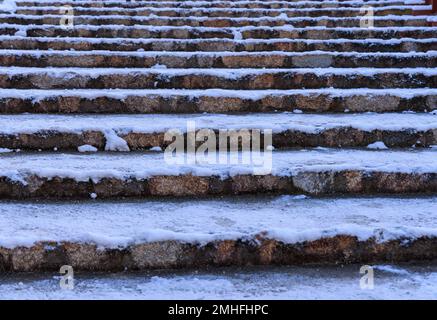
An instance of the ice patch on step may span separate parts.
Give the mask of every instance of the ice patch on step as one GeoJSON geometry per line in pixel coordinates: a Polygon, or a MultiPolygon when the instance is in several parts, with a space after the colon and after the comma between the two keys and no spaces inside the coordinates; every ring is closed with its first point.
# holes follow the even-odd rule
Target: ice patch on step
{"type": "Polygon", "coordinates": [[[105,150],[106,151],[117,151],[126,152],[130,151],[129,147],[126,141],[120,137],[112,130],[106,130],[104,133],[106,141],[105,150]]]}

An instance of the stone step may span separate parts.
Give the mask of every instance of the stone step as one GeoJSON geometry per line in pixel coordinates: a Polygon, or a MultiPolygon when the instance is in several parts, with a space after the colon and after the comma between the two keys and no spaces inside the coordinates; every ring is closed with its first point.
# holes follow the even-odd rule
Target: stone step
{"type": "MultiPolygon", "coordinates": [[[[136,8],[142,9],[151,8],[238,8],[261,9],[305,8],[318,8],[357,7],[370,6],[374,7],[393,6],[404,6],[411,4],[407,1],[397,0],[384,0],[382,1],[375,0],[366,2],[360,1],[167,1],[129,2],[104,2],[100,1],[94,2],[80,2],[76,1],[72,2],[26,2],[17,4],[18,8],[29,7],[59,7],[70,6],[74,8],[115,8],[120,10],[136,8]]],[[[425,1],[417,1],[414,5],[425,5],[425,1]]]]}
{"type": "Polygon", "coordinates": [[[317,40],[301,39],[259,39],[245,40],[223,39],[145,39],[123,38],[69,38],[5,36],[0,36],[0,49],[39,50],[76,50],[83,51],[87,50],[132,51],[198,51],[217,52],[224,51],[237,52],[246,51],[250,52],[259,51],[286,51],[290,52],[321,51],[335,51],[342,52],[346,51],[367,52],[423,52],[437,49],[437,39],[415,39],[411,38],[391,39],[386,40],[373,38],[356,40],[346,39],[317,40]]]}
{"type": "Polygon", "coordinates": [[[228,89],[243,90],[276,89],[287,89],[346,88],[433,88],[437,88],[437,70],[433,68],[329,68],[263,69],[168,69],[159,67],[147,69],[143,68],[50,68],[0,67],[0,88],[33,89],[69,89],[73,88],[106,89],[114,88],[127,89],[228,89]]]}
{"type": "Polygon", "coordinates": [[[317,51],[301,53],[281,52],[254,52],[250,53],[242,52],[238,53],[226,52],[175,52],[167,53],[159,52],[88,51],[59,51],[49,50],[45,51],[37,50],[1,50],[0,55],[0,66],[41,67],[84,67],[88,68],[97,67],[126,68],[151,68],[157,65],[164,66],[168,68],[299,68],[324,68],[328,67],[343,68],[371,67],[380,68],[424,67],[431,68],[437,65],[437,51],[430,51],[422,53],[413,52],[409,53],[366,53],[350,52],[346,53],[317,51]]]}
{"type": "MultiPolygon", "coordinates": [[[[183,0],[145,0],[131,1],[127,0],[113,1],[99,1],[77,0],[66,0],[62,1],[54,0],[42,0],[38,1],[20,0],[14,1],[18,7],[35,6],[43,6],[76,5],[80,6],[83,4],[98,7],[117,7],[121,5],[128,7],[131,6],[135,7],[137,6],[146,5],[149,3],[161,3],[163,7],[167,2],[183,2],[183,0]]],[[[380,3],[386,1],[402,1],[400,0],[384,0],[380,1],[374,0],[319,0],[321,1],[313,0],[242,0],[190,0],[189,3],[197,4],[204,3],[219,2],[217,3],[228,2],[273,3],[292,3],[297,2],[302,3],[304,2],[309,3],[321,3],[319,2],[329,3],[336,2],[340,4],[342,3],[359,2],[366,4],[376,2],[380,3]]],[[[407,4],[412,4],[419,5],[426,2],[422,0],[418,0],[416,1],[403,1],[407,4]]]]}
{"type": "Polygon", "coordinates": [[[0,156],[1,175],[0,180],[0,199],[48,199],[125,198],[129,197],[140,198],[155,196],[197,197],[211,195],[226,195],[272,193],[281,194],[308,194],[321,196],[355,194],[437,194],[437,166],[435,150],[409,151],[379,151],[320,149],[299,151],[252,153],[210,153],[211,159],[206,159],[199,154],[190,153],[165,156],[161,153],[106,153],[90,154],[40,153],[32,154],[6,153],[0,156]]]}
{"type": "Polygon", "coordinates": [[[160,90],[122,90],[118,89],[106,90],[87,89],[69,90],[32,90],[0,89],[0,113],[14,114],[19,113],[133,113],[211,113],[291,111],[300,110],[304,112],[396,112],[409,111],[422,112],[431,111],[437,107],[437,89],[364,89],[272,90],[223,90],[219,89],[191,90],[164,89],[160,90]]]}
{"type": "MultiPolygon", "coordinates": [[[[139,9],[137,8],[128,9],[112,8],[74,8],[74,16],[88,15],[99,16],[117,15],[136,16],[147,16],[154,15],[158,16],[179,17],[201,16],[216,17],[276,17],[280,16],[285,17],[318,17],[322,16],[343,17],[355,17],[363,14],[360,7],[315,8],[261,9],[233,8],[197,8],[187,9],[162,7],[158,8],[139,9]]],[[[416,6],[406,5],[404,6],[391,6],[377,7],[372,10],[375,16],[391,15],[413,15],[416,10],[426,11],[430,6],[416,6]]],[[[58,15],[61,10],[57,7],[29,7],[25,8],[18,8],[15,12],[16,14],[35,15],[58,15]]]]}
{"type": "MultiPolygon", "coordinates": [[[[437,258],[437,198],[380,198],[313,199],[301,196],[259,197],[255,199],[250,197],[177,201],[169,199],[165,201],[52,203],[0,202],[0,209],[2,213],[2,235],[0,239],[0,269],[11,272],[48,271],[58,272],[62,265],[71,265],[75,271],[123,271],[180,268],[202,268],[224,266],[280,265],[297,266],[313,264],[326,265],[393,263],[418,261],[429,262],[437,258]]],[[[382,270],[375,266],[376,274],[382,270]]],[[[196,272],[196,279],[203,276],[196,272]]],[[[398,269],[386,267],[389,271],[398,269]]],[[[381,278],[379,273],[378,279],[381,286],[381,278]]]]}
{"type": "Polygon", "coordinates": [[[169,300],[199,300],[220,299],[253,300],[260,299],[271,300],[275,299],[282,300],[322,299],[326,300],[351,299],[370,300],[431,300],[435,298],[434,284],[437,276],[437,268],[431,263],[404,263],[396,264],[386,261],[391,264],[373,264],[365,271],[374,272],[378,285],[372,290],[364,290],[357,284],[363,275],[359,273],[362,265],[358,264],[347,265],[311,266],[246,266],[242,268],[217,267],[206,270],[189,269],[166,272],[159,270],[152,270],[136,272],[74,272],[75,284],[74,290],[60,290],[60,277],[56,277],[51,273],[9,273],[3,277],[4,281],[0,287],[0,295],[6,300],[65,300],[69,299],[80,300],[102,299],[107,300],[127,299],[132,300],[156,299],[169,300]]]}
{"type": "Polygon", "coordinates": [[[360,27],[346,28],[337,27],[333,28],[329,28],[322,26],[300,28],[296,28],[292,26],[264,27],[219,28],[201,27],[190,27],[184,26],[180,27],[164,26],[128,26],[112,25],[102,26],[77,25],[72,29],[66,29],[62,27],[49,25],[35,26],[31,26],[13,25],[5,24],[3,30],[16,30],[16,33],[24,33],[28,36],[42,36],[55,37],[70,36],[79,37],[120,38],[137,38],[148,37],[184,39],[199,38],[231,38],[239,40],[241,39],[286,38],[313,39],[352,38],[364,39],[371,38],[387,39],[398,38],[435,38],[437,34],[437,27],[374,27],[370,31],[360,27]]]}
{"type": "Polygon", "coordinates": [[[437,27],[386,27],[367,29],[358,27],[352,28],[327,28],[323,26],[300,28],[296,28],[291,26],[271,27],[214,28],[202,27],[142,26],[127,26],[115,25],[99,26],[77,25],[73,28],[66,28],[59,26],[48,25],[34,26],[28,26],[12,24],[2,24],[0,27],[0,35],[24,35],[28,37],[77,37],[100,38],[158,38],[191,39],[225,38],[232,39],[288,39],[359,39],[376,38],[381,39],[404,38],[415,38],[420,39],[437,37],[437,27]]]}
{"type": "Polygon", "coordinates": [[[360,39],[375,38],[382,39],[405,38],[435,38],[437,35],[437,27],[430,27],[426,28],[422,27],[392,27],[372,28],[370,31],[359,27],[353,28],[336,28],[314,27],[308,27],[302,29],[284,26],[285,27],[272,27],[268,28],[260,27],[245,27],[241,28],[241,35],[243,39],[261,39],[284,38],[296,39],[297,38],[322,39],[335,39],[341,38],[360,39]]]}
{"type": "MultiPolygon", "coordinates": [[[[357,17],[299,17],[293,18],[281,17],[237,18],[185,17],[187,18],[170,17],[127,16],[123,15],[107,16],[100,17],[83,15],[74,18],[74,24],[79,25],[124,25],[128,26],[139,25],[162,26],[177,26],[208,27],[223,28],[230,27],[267,26],[271,27],[289,25],[299,28],[315,26],[324,26],[332,28],[339,27],[360,27],[361,18],[357,17]]],[[[401,15],[374,16],[374,26],[377,27],[427,27],[432,26],[431,16],[401,15]]],[[[28,15],[4,14],[0,16],[0,23],[27,25],[59,25],[63,15],[28,16],[28,15]]]]}
{"type": "Polygon", "coordinates": [[[75,150],[84,145],[90,145],[99,150],[111,150],[114,136],[123,146],[117,151],[142,150],[157,147],[165,149],[173,142],[172,138],[166,138],[166,134],[176,130],[180,138],[187,141],[187,133],[197,134],[199,139],[198,146],[203,144],[204,139],[208,139],[209,144],[218,149],[221,145],[228,146],[227,137],[231,138],[230,144],[235,143],[231,148],[240,149],[241,144],[231,139],[243,139],[249,145],[259,139],[265,141],[266,130],[272,130],[271,142],[266,142],[260,147],[273,145],[276,149],[289,148],[333,147],[371,147],[376,143],[383,148],[404,148],[437,146],[437,116],[435,111],[431,114],[365,114],[327,115],[280,113],[229,115],[161,115],[157,114],[145,115],[44,115],[0,115],[0,148],[26,150],[75,150]],[[227,135],[223,132],[219,134],[220,130],[226,130],[227,135]]]}

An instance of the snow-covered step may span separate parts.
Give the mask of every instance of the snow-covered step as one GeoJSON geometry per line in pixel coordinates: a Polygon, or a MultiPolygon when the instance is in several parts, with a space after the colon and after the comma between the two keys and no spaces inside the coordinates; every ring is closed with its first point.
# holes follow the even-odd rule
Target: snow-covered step
{"type": "Polygon", "coordinates": [[[65,290],[60,287],[60,278],[50,273],[9,273],[0,284],[0,295],[3,299],[14,300],[118,300],[122,299],[137,300],[151,299],[178,300],[193,299],[205,300],[232,299],[238,300],[259,299],[271,300],[275,299],[294,300],[314,299],[335,300],[340,299],[369,300],[421,300],[432,300],[436,297],[437,268],[433,265],[406,263],[408,264],[371,264],[377,285],[371,290],[363,290],[359,284],[361,264],[328,266],[295,266],[269,267],[263,266],[239,268],[211,268],[207,270],[190,270],[167,272],[149,270],[148,272],[91,273],[81,272],[75,274],[74,290],[65,290]]]}
{"type": "Polygon", "coordinates": [[[373,67],[380,68],[425,67],[430,68],[437,65],[437,51],[398,53],[364,53],[352,52],[342,53],[336,52],[314,51],[299,53],[275,51],[271,52],[183,52],[151,52],[97,51],[28,50],[0,50],[0,66],[45,67],[88,67],[139,68],[143,67],[150,68],[158,65],[170,68],[290,68],[297,67],[316,68],[333,67],[340,68],[373,67]]]}
{"type": "Polygon", "coordinates": [[[192,27],[184,26],[180,27],[168,26],[136,26],[109,25],[101,26],[77,25],[73,28],[67,28],[60,26],[47,25],[35,26],[30,25],[28,26],[12,24],[2,24],[0,27],[0,34],[5,35],[25,35],[28,37],[78,37],[101,38],[158,38],[191,39],[225,38],[234,39],[270,39],[274,38],[297,39],[337,39],[341,38],[354,39],[365,39],[370,37],[382,39],[403,38],[437,38],[437,27],[376,27],[369,30],[365,28],[358,27],[348,28],[328,28],[324,26],[297,28],[291,26],[269,27],[216,28],[208,27],[192,27]]]}
{"type": "Polygon", "coordinates": [[[421,27],[376,27],[369,30],[360,27],[350,28],[337,28],[315,27],[298,28],[283,26],[285,27],[272,27],[268,28],[260,27],[245,27],[241,28],[241,34],[243,39],[261,39],[284,38],[296,39],[297,38],[322,39],[336,39],[341,38],[362,39],[373,38],[386,39],[411,37],[412,38],[436,38],[437,32],[437,27],[431,27],[427,28],[421,27]]]}
{"type": "MultiPolygon", "coordinates": [[[[353,2],[366,4],[370,2],[378,2],[380,3],[394,1],[402,1],[408,4],[413,4],[418,5],[426,2],[422,0],[378,0],[324,0],[265,0],[238,0],[238,2],[273,3],[291,3],[296,2],[317,3],[324,2],[329,3],[336,2],[340,4],[344,2],[348,3],[353,2]]],[[[109,1],[91,1],[91,2],[90,6],[107,7],[122,5],[131,6],[135,7],[136,6],[146,5],[151,2],[155,2],[165,4],[169,2],[182,2],[185,0],[142,0],[134,1],[118,0],[120,1],[111,0],[109,1]]],[[[90,3],[90,1],[86,0],[42,0],[38,1],[20,0],[14,0],[17,6],[21,7],[24,6],[45,6],[49,5],[52,6],[76,4],[79,5],[90,3]]],[[[191,0],[186,2],[195,3],[227,2],[237,2],[234,0],[191,0]]]]}
{"type": "Polygon", "coordinates": [[[44,68],[30,67],[0,67],[0,88],[35,89],[69,89],[73,88],[108,89],[112,88],[135,89],[236,89],[240,90],[277,89],[298,89],[305,88],[312,89],[328,87],[337,88],[436,88],[437,84],[437,68],[312,68],[278,69],[168,69],[160,65],[154,68],[58,68],[48,67],[44,68]]]}
{"type": "MultiPolygon", "coordinates": [[[[262,193],[330,195],[349,194],[437,194],[437,163],[435,150],[411,151],[380,151],[317,149],[284,152],[211,154],[209,159],[199,154],[166,154],[153,152],[147,153],[108,153],[86,154],[40,153],[33,154],[5,153],[0,156],[0,197],[10,199],[26,199],[37,198],[48,199],[141,197],[160,196],[196,196],[262,193]]],[[[115,135],[111,135],[111,148],[124,146],[115,135]]]]}
{"type": "MultiPolygon", "coordinates": [[[[74,18],[74,23],[78,25],[141,25],[166,26],[217,27],[215,28],[232,27],[263,26],[272,26],[270,27],[289,25],[300,28],[314,26],[324,26],[332,28],[339,27],[359,27],[361,18],[357,17],[331,17],[327,16],[315,17],[300,17],[292,18],[279,16],[275,17],[245,18],[222,18],[200,17],[188,17],[184,18],[172,17],[127,16],[123,15],[106,16],[100,17],[83,15],[74,18]]],[[[418,26],[427,27],[431,25],[432,16],[400,15],[374,16],[374,27],[392,27],[396,26],[401,27],[420,27],[418,26]]],[[[0,14],[0,23],[18,24],[25,25],[59,25],[63,15],[44,15],[46,16],[32,15],[0,14]]]]}
{"type": "Polygon", "coordinates": [[[347,51],[370,52],[423,52],[437,49],[437,39],[417,39],[411,38],[389,39],[385,40],[373,38],[367,39],[337,39],[323,40],[301,39],[250,39],[246,40],[224,39],[151,39],[117,38],[49,37],[29,37],[0,35],[0,49],[45,50],[82,50],[135,51],[206,51],[211,52],[224,51],[239,52],[246,51],[250,52],[261,51],[280,51],[299,52],[320,50],[325,51],[334,51],[343,52],[347,51]]]}
{"type": "Polygon", "coordinates": [[[67,203],[40,203],[0,202],[2,217],[0,221],[0,268],[7,271],[36,271],[49,270],[58,271],[61,265],[70,265],[76,270],[102,271],[127,270],[143,270],[159,268],[202,268],[214,266],[286,265],[372,263],[393,263],[417,261],[431,261],[437,258],[437,198],[368,198],[326,199],[320,200],[302,197],[281,196],[281,197],[233,198],[181,201],[97,202],[67,203]]]}
{"type": "Polygon", "coordinates": [[[437,89],[330,89],[284,90],[224,90],[220,89],[190,90],[164,89],[156,90],[100,89],[54,90],[36,90],[0,89],[0,113],[14,114],[19,113],[164,113],[174,114],[204,112],[212,113],[289,111],[316,112],[391,112],[412,111],[421,112],[432,111],[437,108],[437,89]]]}
{"type": "MultiPolygon", "coordinates": [[[[340,1],[249,1],[244,1],[158,1],[136,2],[104,2],[100,1],[94,2],[90,1],[54,2],[34,2],[18,3],[17,7],[21,9],[23,7],[50,7],[71,6],[74,8],[116,8],[122,10],[126,8],[160,8],[164,7],[169,8],[243,8],[257,9],[255,8],[268,9],[295,8],[326,8],[349,7],[361,7],[365,5],[376,7],[387,6],[404,6],[412,3],[410,1],[398,0],[370,0],[365,2],[352,0],[340,1]]],[[[426,1],[414,1],[414,5],[424,5],[426,1]]]]}
{"type": "Polygon", "coordinates": [[[28,150],[75,150],[84,145],[90,145],[101,150],[110,150],[113,137],[121,137],[126,145],[123,151],[159,147],[164,150],[173,141],[169,137],[166,142],[165,134],[175,129],[182,135],[190,131],[199,134],[199,130],[210,130],[214,135],[207,140],[219,149],[219,130],[236,131],[235,135],[245,137],[249,143],[257,138],[254,132],[260,132],[264,136],[266,130],[272,130],[272,143],[275,148],[342,147],[373,147],[377,148],[398,147],[424,147],[437,146],[437,114],[350,114],[326,115],[286,113],[256,114],[240,115],[204,115],[200,114],[182,115],[71,115],[0,115],[0,148],[28,150]]]}
{"type": "MultiPolygon", "coordinates": [[[[126,8],[122,9],[118,8],[74,8],[74,16],[87,15],[101,16],[108,15],[145,16],[155,15],[158,16],[183,17],[196,16],[222,17],[266,17],[264,16],[276,17],[281,15],[289,17],[302,17],[306,16],[313,17],[325,16],[342,17],[355,17],[361,14],[361,7],[312,8],[265,9],[229,8],[196,8],[188,9],[165,7],[159,8],[126,8]]],[[[430,6],[418,6],[407,5],[403,6],[392,6],[374,7],[374,15],[380,16],[385,15],[412,15],[417,10],[430,10],[430,6]]],[[[24,7],[16,9],[15,14],[40,15],[48,15],[59,14],[59,7],[24,7]]]]}

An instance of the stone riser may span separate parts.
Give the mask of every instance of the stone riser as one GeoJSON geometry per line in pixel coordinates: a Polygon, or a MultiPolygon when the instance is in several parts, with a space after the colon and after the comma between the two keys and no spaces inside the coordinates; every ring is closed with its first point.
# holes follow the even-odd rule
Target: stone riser
{"type": "MultiPolygon", "coordinates": [[[[166,30],[138,29],[133,28],[115,29],[102,27],[97,30],[84,29],[80,27],[76,27],[72,29],[63,29],[59,27],[42,28],[34,27],[25,29],[27,37],[78,37],[101,38],[132,38],[136,39],[157,38],[188,39],[208,39],[217,38],[234,39],[235,35],[232,30],[194,30],[177,28],[166,30]]],[[[272,30],[266,29],[241,31],[242,39],[318,39],[322,40],[337,39],[358,39],[377,38],[381,39],[406,38],[424,39],[437,37],[437,30],[433,28],[428,30],[424,29],[416,30],[404,30],[400,29],[396,30],[375,30],[357,29],[347,30],[335,29],[309,30],[301,29],[286,31],[288,30],[272,30]]],[[[13,35],[21,29],[13,27],[5,27],[0,29],[0,35],[13,35]]]]}
{"type": "Polygon", "coordinates": [[[153,57],[141,56],[126,56],[114,54],[104,55],[86,53],[74,56],[63,54],[40,53],[35,55],[17,54],[0,55],[0,66],[43,67],[103,67],[110,66],[114,68],[150,68],[156,65],[164,65],[169,68],[324,68],[328,67],[347,68],[367,67],[382,68],[427,67],[432,68],[437,65],[437,56],[410,56],[412,57],[371,55],[365,56],[346,56],[325,54],[289,55],[283,55],[276,53],[269,54],[243,55],[207,56],[202,54],[186,56],[168,55],[164,53],[153,57]]]}
{"type": "Polygon", "coordinates": [[[312,89],[332,87],[339,88],[420,88],[426,87],[431,88],[437,88],[437,76],[418,73],[412,74],[392,72],[388,73],[378,73],[373,75],[347,74],[330,74],[320,75],[310,72],[304,73],[285,71],[281,72],[247,75],[231,79],[217,75],[190,74],[184,75],[163,75],[158,72],[150,73],[146,72],[142,73],[108,74],[90,76],[73,72],[69,72],[67,77],[63,74],[44,73],[0,74],[0,88],[39,89],[66,89],[75,88],[104,89],[116,88],[135,89],[204,89],[215,88],[244,90],[271,89],[299,89],[303,88],[312,89]]]}
{"type": "Polygon", "coordinates": [[[102,178],[97,182],[92,180],[84,181],[77,181],[73,179],[56,177],[49,178],[32,175],[25,176],[26,184],[11,180],[7,177],[0,177],[0,199],[89,199],[92,193],[98,194],[99,199],[135,198],[142,198],[159,196],[190,197],[196,197],[218,195],[257,194],[263,193],[288,194],[307,194],[321,196],[389,194],[419,194],[426,195],[437,194],[437,173],[404,173],[350,170],[341,171],[307,172],[303,171],[293,176],[283,176],[265,175],[261,176],[247,175],[239,175],[231,177],[181,175],[175,176],[153,176],[147,179],[135,179],[102,178]]]}
{"type": "Polygon", "coordinates": [[[201,268],[217,266],[285,265],[299,265],[318,264],[322,265],[361,263],[392,263],[418,261],[429,261],[437,259],[437,238],[422,237],[417,239],[407,239],[392,240],[381,243],[372,238],[364,241],[353,236],[341,235],[293,244],[289,244],[273,239],[265,238],[262,233],[250,239],[226,240],[219,240],[202,245],[185,243],[176,241],[162,241],[138,244],[118,249],[101,249],[93,244],[69,242],[39,242],[30,247],[0,248],[0,270],[7,271],[58,271],[62,265],[71,265],[75,271],[115,271],[181,268],[201,268]]]}
{"type": "Polygon", "coordinates": [[[162,97],[158,95],[142,96],[129,95],[122,99],[107,97],[98,97],[90,99],[72,96],[65,92],[63,96],[49,97],[33,101],[32,97],[27,99],[13,98],[6,98],[0,99],[0,114],[35,113],[126,113],[201,113],[254,112],[291,111],[298,109],[307,112],[343,112],[347,110],[351,112],[394,112],[411,111],[420,112],[432,110],[437,104],[437,95],[426,95],[409,98],[401,98],[388,94],[369,97],[360,95],[352,95],[348,97],[333,97],[325,94],[301,95],[268,96],[260,99],[249,99],[229,97],[216,97],[212,96],[198,97],[182,96],[162,97]]]}
{"type": "MultiPolygon", "coordinates": [[[[394,131],[382,130],[364,131],[348,127],[334,129],[322,129],[317,133],[308,133],[300,131],[289,130],[273,134],[273,144],[276,149],[287,148],[342,147],[364,147],[376,141],[382,141],[387,146],[392,148],[426,147],[437,145],[437,130],[419,131],[412,130],[394,131]]],[[[55,148],[60,151],[76,151],[78,147],[86,144],[94,146],[101,150],[105,150],[106,141],[104,133],[99,131],[84,131],[80,133],[68,133],[48,130],[29,134],[0,134],[0,147],[4,148],[26,150],[46,150],[50,151],[55,148]]],[[[130,150],[141,150],[159,146],[164,149],[170,143],[164,140],[164,132],[158,133],[134,133],[119,135],[128,143],[130,150]]],[[[219,145],[218,136],[219,132],[215,130],[217,137],[216,146],[218,151],[219,145]]]]}
{"type": "MultiPolygon", "coordinates": [[[[229,27],[264,26],[268,26],[272,27],[277,26],[292,25],[299,28],[314,26],[324,26],[332,28],[337,27],[360,27],[360,18],[355,18],[336,20],[325,19],[321,20],[314,20],[308,19],[296,21],[279,19],[275,20],[232,20],[224,18],[217,18],[201,20],[191,19],[168,19],[164,18],[156,19],[151,18],[149,19],[119,18],[87,18],[79,16],[74,18],[75,25],[123,25],[127,26],[140,25],[165,26],[180,26],[203,27],[214,27],[218,28],[229,27]]],[[[44,24],[53,25],[59,25],[62,16],[57,17],[40,17],[31,19],[18,17],[0,17],[0,23],[31,25],[31,24],[38,25],[44,24]]],[[[432,26],[432,22],[427,22],[426,19],[416,18],[418,19],[399,20],[387,19],[374,21],[374,27],[428,27],[432,26]]]]}
{"type": "MultiPolygon", "coordinates": [[[[132,11],[109,10],[101,11],[97,9],[87,9],[79,11],[77,9],[74,13],[75,16],[86,15],[98,15],[102,16],[107,15],[145,16],[154,15],[158,16],[181,17],[199,16],[220,17],[276,17],[284,13],[289,17],[318,17],[322,16],[341,17],[356,17],[360,15],[360,10],[333,10],[329,9],[311,10],[298,10],[288,9],[289,11],[276,10],[274,11],[262,10],[262,9],[250,11],[240,10],[233,11],[224,9],[215,11],[196,9],[177,11],[173,9],[155,11],[157,10],[139,9],[132,11]]],[[[15,13],[17,14],[36,15],[44,16],[45,15],[59,15],[59,9],[48,10],[42,9],[38,10],[34,9],[18,8],[15,13]]],[[[409,9],[400,9],[394,8],[390,9],[378,10],[373,13],[377,16],[390,15],[413,15],[415,10],[409,9]]]]}
{"type": "Polygon", "coordinates": [[[404,41],[397,43],[388,43],[344,42],[343,43],[327,42],[308,43],[301,41],[292,42],[288,41],[281,41],[270,43],[247,43],[234,41],[229,39],[217,40],[206,40],[195,42],[180,40],[173,40],[150,42],[145,43],[130,41],[126,39],[121,40],[116,44],[108,42],[93,43],[86,40],[73,42],[66,39],[41,40],[29,37],[24,39],[0,40],[0,49],[45,50],[51,49],[56,50],[106,50],[129,51],[145,50],[146,51],[206,51],[210,52],[225,51],[239,52],[244,51],[276,51],[299,52],[320,50],[323,51],[336,51],[345,52],[349,51],[366,52],[407,52],[411,51],[420,52],[425,52],[431,50],[437,50],[437,42],[426,42],[404,41]]]}

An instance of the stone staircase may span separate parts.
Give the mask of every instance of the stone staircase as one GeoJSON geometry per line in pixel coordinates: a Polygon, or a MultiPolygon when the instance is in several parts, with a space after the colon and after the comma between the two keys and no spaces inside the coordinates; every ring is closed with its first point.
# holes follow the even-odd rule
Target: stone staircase
{"type": "MultiPolygon", "coordinates": [[[[232,1],[228,0],[162,1],[20,0],[0,13],[0,227],[0,269],[6,271],[31,271],[58,270],[63,265],[70,265],[76,270],[103,271],[222,266],[327,264],[425,261],[430,263],[437,258],[437,100],[437,20],[430,5],[422,1],[379,0],[296,1],[292,0],[232,1]],[[202,131],[209,131],[208,146],[222,151],[206,162],[189,152],[170,159],[165,154],[175,141],[167,139],[168,132],[178,132],[185,142],[202,131]],[[240,161],[254,153],[245,149],[245,141],[250,147],[260,146],[263,174],[258,173],[254,158],[249,164],[240,161]],[[363,8],[373,8],[374,28],[361,27],[363,8]],[[232,149],[232,137],[221,140],[221,131],[236,133],[236,148],[232,149]],[[59,25],[65,18],[73,25],[59,25]]],[[[203,139],[192,142],[191,151],[202,147],[203,139]]]]}

